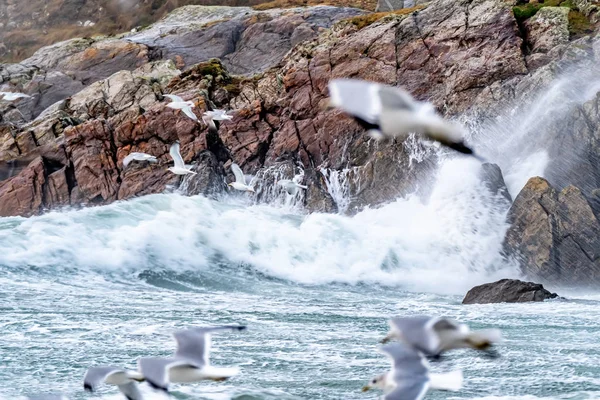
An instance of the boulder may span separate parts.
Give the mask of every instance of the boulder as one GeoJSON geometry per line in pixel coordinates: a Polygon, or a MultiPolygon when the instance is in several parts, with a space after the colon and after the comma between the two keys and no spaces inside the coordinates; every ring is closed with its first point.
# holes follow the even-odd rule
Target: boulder
{"type": "Polygon", "coordinates": [[[514,279],[503,279],[496,282],[476,286],[469,290],[461,304],[474,304],[505,303],[538,302],[558,297],[557,293],[552,293],[545,289],[543,285],[530,282],[526,282],[514,279]]]}
{"type": "Polygon", "coordinates": [[[537,177],[529,180],[517,197],[509,211],[508,218],[510,225],[505,238],[504,247],[508,256],[516,259],[520,264],[521,269],[526,277],[546,283],[565,286],[597,286],[600,282],[600,223],[587,199],[579,189],[573,186],[569,186],[559,192],[552,187],[545,179],[537,177]]]}

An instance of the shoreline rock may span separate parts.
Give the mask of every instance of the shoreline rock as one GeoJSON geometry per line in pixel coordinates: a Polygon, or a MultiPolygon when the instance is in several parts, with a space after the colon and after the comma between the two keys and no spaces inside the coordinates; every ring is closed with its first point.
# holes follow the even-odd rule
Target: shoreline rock
{"type": "Polygon", "coordinates": [[[543,285],[530,282],[526,282],[514,279],[503,279],[498,281],[477,286],[468,291],[461,304],[475,304],[506,303],[537,302],[560,297],[556,293],[552,293],[545,289],[543,285]]]}

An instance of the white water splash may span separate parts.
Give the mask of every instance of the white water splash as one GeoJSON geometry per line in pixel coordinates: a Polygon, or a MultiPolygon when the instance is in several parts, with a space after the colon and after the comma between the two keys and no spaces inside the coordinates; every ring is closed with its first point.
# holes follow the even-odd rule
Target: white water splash
{"type": "Polygon", "coordinates": [[[335,170],[327,168],[321,168],[320,171],[324,178],[327,190],[336,204],[339,213],[344,214],[348,209],[352,201],[352,194],[360,191],[361,181],[360,183],[359,167],[353,167],[340,170],[335,170]]]}

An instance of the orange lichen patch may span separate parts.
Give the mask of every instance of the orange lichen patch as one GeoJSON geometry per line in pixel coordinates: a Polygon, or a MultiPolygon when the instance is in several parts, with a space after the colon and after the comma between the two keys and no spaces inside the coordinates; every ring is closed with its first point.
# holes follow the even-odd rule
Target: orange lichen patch
{"type": "Polygon", "coordinates": [[[90,47],[86,49],[85,49],[83,53],[83,58],[86,59],[92,59],[97,57],[98,55],[98,49],[95,47],[90,47]]]}
{"type": "Polygon", "coordinates": [[[407,15],[425,8],[424,6],[415,6],[417,7],[408,8],[390,12],[384,12],[374,13],[353,17],[348,20],[359,29],[366,27],[385,17],[395,15],[407,15]]]}

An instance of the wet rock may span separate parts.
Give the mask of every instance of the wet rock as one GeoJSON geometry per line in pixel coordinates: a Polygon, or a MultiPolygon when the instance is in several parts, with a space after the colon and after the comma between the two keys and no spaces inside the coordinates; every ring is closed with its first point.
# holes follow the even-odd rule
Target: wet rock
{"type": "Polygon", "coordinates": [[[73,161],[74,175],[80,194],[84,202],[91,204],[105,204],[117,199],[117,194],[119,186],[119,178],[114,155],[114,144],[112,140],[113,130],[104,120],[93,120],[74,127],[70,127],[65,130],[65,138],[68,157],[73,161]]]}
{"type": "Polygon", "coordinates": [[[480,172],[480,176],[482,180],[490,191],[494,196],[500,196],[504,198],[509,202],[513,202],[511,196],[507,188],[500,168],[497,164],[487,163],[483,163],[482,168],[480,172]]]}
{"type": "Polygon", "coordinates": [[[184,190],[187,195],[196,195],[200,194],[211,197],[217,197],[222,194],[227,192],[228,187],[225,181],[225,171],[215,155],[209,151],[202,151],[197,157],[197,163],[193,169],[197,174],[188,178],[184,190]]]}
{"type": "Polygon", "coordinates": [[[538,302],[558,297],[557,293],[552,293],[547,290],[540,284],[512,279],[503,279],[496,282],[476,286],[469,290],[462,302],[464,304],[510,303],[533,302],[538,302]]]}
{"type": "Polygon", "coordinates": [[[306,208],[312,212],[334,213],[338,211],[338,208],[335,202],[327,190],[326,184],[323,175],[314,169],[309,169],[305,171],[305,184],[308,188],[305,194],[305,202],[306,208]]]}
{"type": "Polygon", "coordinates": [[[11,178],[0,183],[0,216],[29,216],[40,212],[43,206],[43,187],[46,181],[44,171],[43,159],[39,157],[33,161],[19,174],[11,178]]]}
{"type": "Polygon", "coordinates": [[[548,283],[565,286],[592,286],[600,283],[600,223],[588,201],[579,189],[570,185],[558,193],[544,178],[532,178],[517,196],[509,212],[508,218],[510,227],[506,235],[504,246],[507,254],[519,261],[523,273],[529,278],[548,283]]]}
{"type": "Polygon", "coordinates": [[[566,7],[543,7],[535,15],[524,22],[524,27],[527,33],[527,41],[533,53],[546,53],[558,45],[567,43],[569,40],[569,13],[570,9],[566,7]]]}

